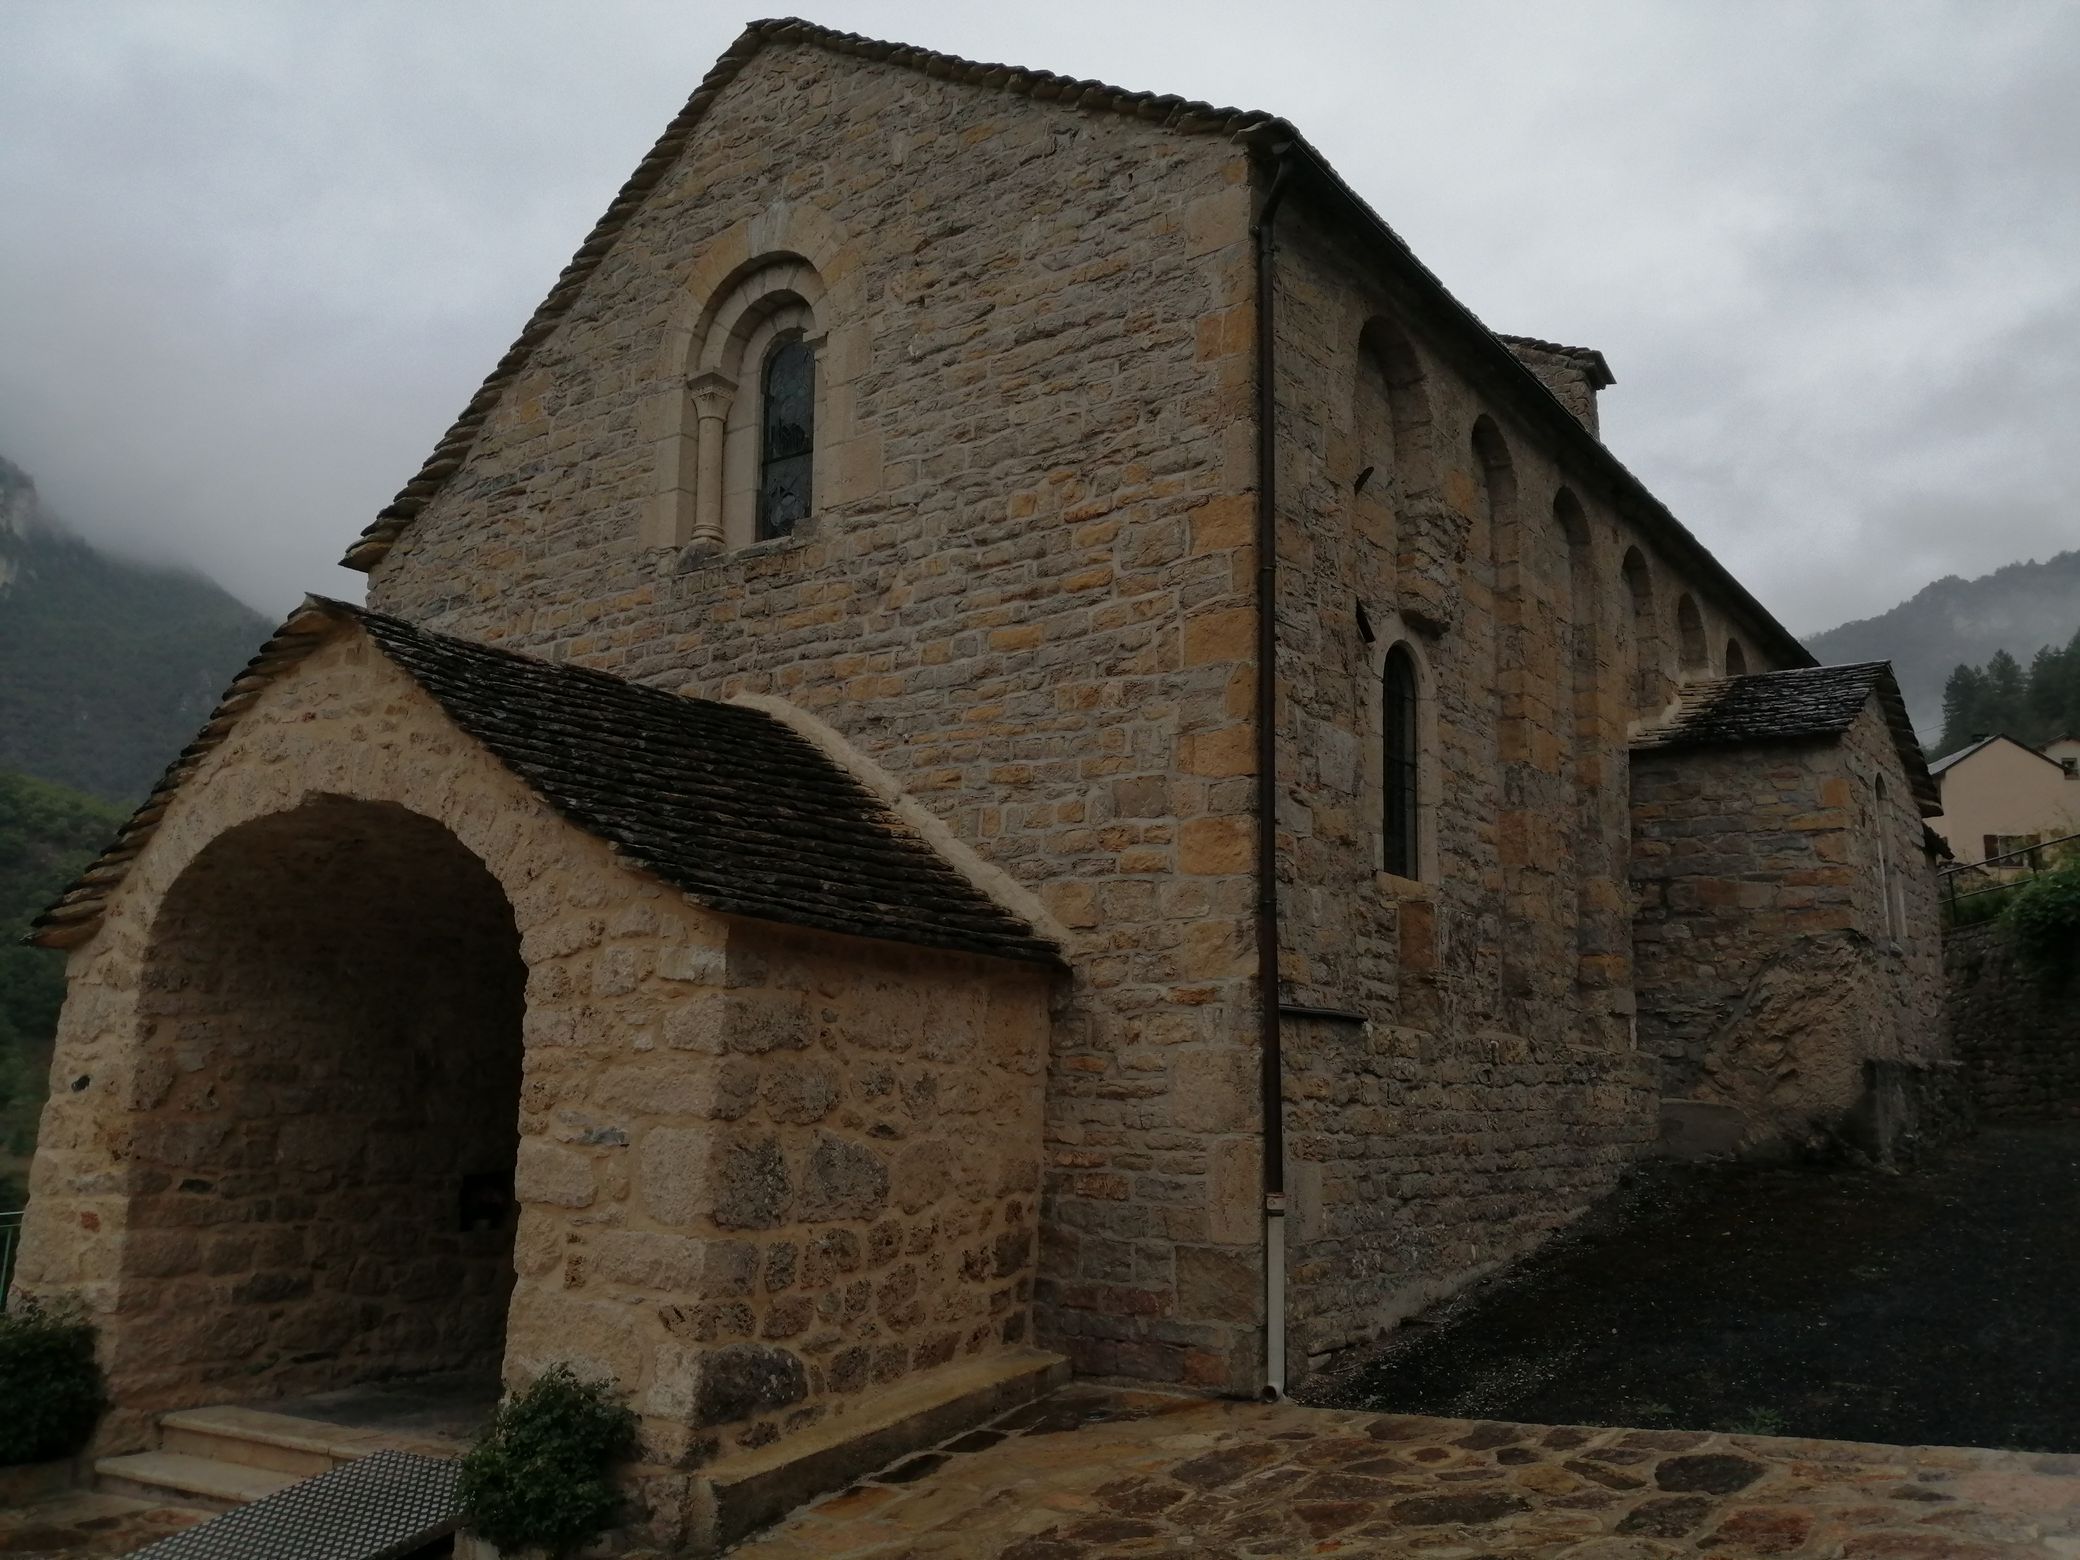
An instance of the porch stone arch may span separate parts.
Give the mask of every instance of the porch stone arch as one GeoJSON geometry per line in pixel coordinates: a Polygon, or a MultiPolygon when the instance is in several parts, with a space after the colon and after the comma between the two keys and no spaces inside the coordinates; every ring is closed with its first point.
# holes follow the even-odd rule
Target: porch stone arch
{"type": "Polygon", "coordinates": [[[516,1281],[504,1330],[504,1373],[513,1380],[558,1357],[641,1385],[649,1362],[625,1323],[588,1328],[554,1299],[565,1228],[612,1180],[616,1143],[587,1154],[562,1146],[558,1108],[585,1099],[599,1036],[641,1045],[663,1022],[655,992],[643,983],[661,965],[719,972],[726,924],[613,856],[605,843],[563,821],[538,795],[459,729],[365,639],[342,634],[268,688],[169,803],[164,819],[107,902],[99,930],[71,953],[56,1050],[60,1085],[45,1112],[17,1278],[26,1293],[78,1293],[98,1315],[114,1403],[98,1444],[111,1451],[146,1444],[153,1415],[168,1409],[338,1385],[373,1373],[352,1362],[226,1372],[224,1363],[262,1338],[254,1307],[267,1307],[264,1250],[242,1269],[231,1254],[209,1259],[225,1271],[187,1274],[180,1248],[192,1233],[168,1225],[169,1200],[213,1198],[221,1188],[184,1190],[166,1170],[166,1132],[214,1132],[160,1115],[199,1051],[160,1044],[153,1031],[166,1023],[163,982],[195,979],[155,958],[161,913],[212,848],[254,828],[294,831],[294,820],[330,809],[379,808],[415,820],[474,859],[509,906],[524,982],[516,1120],[516,1281]],[[167,1278],[182,1279],[181,1305],[171,1313],[161,1303],[167,1278]]]}
{"type": "MultiPolygon", "coordinates": [[[[440,853],[481,875],[478,905],[508,903],[524,998],[514,1129],[511,1293],[496,1340],[482,1306],[461,1321],[514,1387],[557,1360],[626,1389],[641,1423],[641,1452],[626,1473],[674,1546],[688,1471],[723,1445],[747,1449],[870,1410],[879,1389],[901,1380],[935,1403],[973,1391],[966,1363],[1025,1357],[1042,1182],[1041,1128],[1053,965],[711,910],[570,821],[482,745],[467,721],[496,718],[428,670],[478,662],[347,624],[344,608],[313,633],[308,651],[274,649],[269,680],[227,700],[150,830],[131,829],[137,854],[103,856],[97,918],[74,918],[54,1095],[45,1115],[18,1278],[29,1293],[80,1292],[97,1311],[113,1401],[97,1450],[138,1449],[164,1410],[267,1398],[439,1365],[455,1313],[392,1308],[373,1317],[384,1347],[357,1355],[340,1342],[361,1318],[352,1305],[303,1318],[295,1350],[282,1348],[277,1307],[296,1307],[310,1251],[265,1252],[237,1215],[281,1192],[267,1124],[220,1155],[248,1118],[331,1110],[340,1067],[323,1077],[269,1073],[265,1036],[223,1049],[207,1026],[241,1021],[213,936],[250,905],[263,941],[235,973],[266,995],[266,930],[298,892],[324,893],[320,872],[289,873],[267,894],[217,893],[187,963],[153,957],[169,904],[185,918],[182,884],[224,847],[260,839],[254,867],[290,857],[313,817],[387,820],[393,865],[440,853]],[[212,1049],[258,1060],[253,1075],[212,1095],[212,1049]],[[166,1029],[170,1013],[199,994],[201,1027],[166,1029]]],[[[538,670],[502,708],[516,718],[557,716],[538,670]]],[[[440,1273],[412,1267],[404,1281],[433,1299],[440,1273]]],[[[366,1189],[287,1187],[292,1198],[366,1189]]]]}

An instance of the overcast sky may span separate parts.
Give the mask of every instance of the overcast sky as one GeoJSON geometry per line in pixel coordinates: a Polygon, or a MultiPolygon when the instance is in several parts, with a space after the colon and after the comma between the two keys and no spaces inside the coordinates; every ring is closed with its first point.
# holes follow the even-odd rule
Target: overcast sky
{"type": "MultiPolygon", "coordinates": [[[[1513,3],[908,3],[826,0],[811,19],[887,38],[1285,114],[1492,328],[1602,348],[1619,380],[1603,397],[1606,440],[1796,632],[1883,610],[1928,581],[2080,545],[2070,457],[2080,429],[2080,5],[2051,0],[1513,3]]],[[[0,452],[32,471],[49,504],[94,540],[197,565],[271,615],[309,589],[359,597],[336,557],[430,450],[652,140],[746,18],[703,0],[639,3],[0,0],[0,452]]]]}

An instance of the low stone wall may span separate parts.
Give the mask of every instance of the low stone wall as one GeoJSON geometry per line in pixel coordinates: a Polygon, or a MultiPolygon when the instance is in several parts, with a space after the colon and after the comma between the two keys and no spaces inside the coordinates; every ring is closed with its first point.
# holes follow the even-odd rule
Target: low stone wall
{"type": "Polygon", "coordinates": [[[1950,1021],[1956,1053],[1965,1064],[1978,1111],[1984,1119],[2022,1119],[2080,1115],[2080,981],[2061,982],[2031,969],[2016,956],[2004,925],[1994,922],[1952,931],[1946,938],[1945,958],[1950,1021]]]}

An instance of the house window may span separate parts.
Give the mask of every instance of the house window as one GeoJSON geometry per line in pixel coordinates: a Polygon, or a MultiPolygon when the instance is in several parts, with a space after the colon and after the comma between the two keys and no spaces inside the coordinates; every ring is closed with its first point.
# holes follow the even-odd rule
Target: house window
{"type": "Polygon", "coordinates": [[[1420,875],[1418,825],[1420,815],[1418,733],[1418,681],[1413,657],[1404,646],[1395,646],[1386,657],[1383,681],[1384,747],[1384,864],[1386,872],[1412,880],[1420,875]]]}
{"type": "Polygon", "coordinates": [[[761,540],[786,536],[811,512],[811,475],[814,435],[814,348],[799,336],[778,344],[766,358],[761,387],[761,443],[756,536],[761,540]]]}

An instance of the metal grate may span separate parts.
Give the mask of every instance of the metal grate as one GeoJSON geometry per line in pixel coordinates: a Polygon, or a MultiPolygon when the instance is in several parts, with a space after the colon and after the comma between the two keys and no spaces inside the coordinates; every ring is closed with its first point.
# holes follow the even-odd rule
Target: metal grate
{"type": "Polygon", "coordinates": [[[129,1560],[397,1560],[455,1531],[460,1522],[456,1462],[386,1450],[303,1481],[133,1553],[129,1560]]]}

